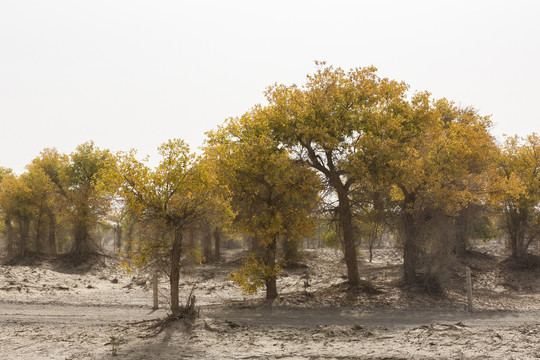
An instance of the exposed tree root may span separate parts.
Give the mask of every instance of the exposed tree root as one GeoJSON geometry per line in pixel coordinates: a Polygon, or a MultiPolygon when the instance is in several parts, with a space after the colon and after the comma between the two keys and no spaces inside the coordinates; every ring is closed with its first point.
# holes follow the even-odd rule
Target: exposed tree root
{"type": "Polygon", "coordinates": [[[195,287],[194,285],[189,295],[185,305],[180,307],[179,311],[175,313],[169,315],[162,319],[156,319],[154,323],[147,327],[148,330],[152,330],[157,329],[157,331],[149,337],[156,336],[162,332],[167,326],[180,320],[186,321],[190,322],[200,317],[200,308],[196,307],[196,298],[193,294],[195,287]]]}

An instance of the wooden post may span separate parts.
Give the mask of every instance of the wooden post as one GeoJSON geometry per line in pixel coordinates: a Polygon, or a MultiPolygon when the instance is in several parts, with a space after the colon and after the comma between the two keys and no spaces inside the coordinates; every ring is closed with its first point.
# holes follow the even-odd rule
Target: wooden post
{"type": "Polygon", "coordinates": [[[156,310],[158,309],[158,274],[156,273],[154,273],[153,278],[153,309],[156,310]]]}
{"type": "Polygon", "coordinates": [[[472,285],[471,276],[470,267],[466,267],[466,283],[467,289],[468,307],[468,311],[471,312],[473,311],[473,307],[472,290],[472,285]]]}

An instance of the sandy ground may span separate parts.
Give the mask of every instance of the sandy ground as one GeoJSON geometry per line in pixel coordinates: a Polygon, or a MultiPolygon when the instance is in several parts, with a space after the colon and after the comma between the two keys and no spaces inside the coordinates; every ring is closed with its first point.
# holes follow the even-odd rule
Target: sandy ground
{"type": "Polygon", "coordinates": [[[489,243],[478,246],[479,253],[458,264],[447,280],[447,289],[444,294],[427,294],[397,286],[400,270],[399,250],[391,248],[376,249],[373,263],[359,262],[362,274],[379,288],[380,294],[350,293],[343,285],[345,270],[340,253],[329,249],[306,250],[305,266],[285,270],[279,280],[280,299],[272,304],[264,302],[262,293],[246,297],[227,277],[239,263],[240,251],[226,251],[224,263],[199,266],[185,265],[180,292],[186,297],[193,285],[202,317],[190,322],[176,322],[160,330],[153,319],[166,317],[168,298],[165,278],[161,279],[160,296],[161,308],[153,312],[150,276],[146,274],[126,274],[112,257],[100,257],[80,266],[73,266],[59,259],[43,258],[12,266],[0,266],[0,359],[259,359],[509,359],[540,359],[540,271],[527,269],[508,270],[503,261],[501,244],[489,243]],[[466,264],[472,268],[475,299],[473,314],[464,310],[466,303],[463,270],[466,264]]]}

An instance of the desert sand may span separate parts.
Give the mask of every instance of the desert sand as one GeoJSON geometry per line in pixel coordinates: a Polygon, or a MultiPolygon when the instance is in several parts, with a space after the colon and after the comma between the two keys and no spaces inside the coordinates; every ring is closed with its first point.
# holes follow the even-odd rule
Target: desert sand
{"type": "Polygon", "coordinates": [[[17,264],[0,266],[0,359],[338,359],[540,359],[540,269],[508,267],[503,244],[493,241],[485,244],[477,244],[475,251],[463,262],[454,264],[446,279],[444,293],[432,293],[400,286],[400,250],[389,246],[376,249],[373,262],[360,261],[361,274],[378,288],[378,294],[349,291],[344,281],[345,268],[340,251],[329,249],[307,249],[300,267],[285,268],[278,282],[280,298],[271,304],[263,300],[265,294],[244,295],[228,276],[239,265],[243,250],[226,250],[220,263],[198,265],[188,261],[183,266],[180,291],[185,300],[193,287],[200,313],[199,319],[173,322],[164,327],[156,326],[168,313],[168,290],[166,277],[160,278],[160,309],[152,310],[151,274],[126,272],[112,255],[93,256],[87,263],[75,265],[63,258],[35,256],[17,264]],[[470,266],[473,278],[474,312],[466,312],[465,266],[470,266]]]}

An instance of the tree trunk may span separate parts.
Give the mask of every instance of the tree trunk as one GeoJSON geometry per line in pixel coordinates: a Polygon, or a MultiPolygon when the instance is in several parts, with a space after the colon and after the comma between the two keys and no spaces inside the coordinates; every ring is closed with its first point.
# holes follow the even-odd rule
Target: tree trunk
{"type": "Polygon", "coordinates": [[[48,228],[48,242],[47,240],[48,245],[49,253],[53,254],[57,254],[56,239],[56,222],[54,214],[51,209],[50,211],[49,209],[47,216],[48,214],[48,221],[49,219],[48,228]]]}
{"type": "Polygon", "coordinates": [[[172,246],[171,256],[170,271],[170,293],[171,311],[174,316],[180,312],[179,299],[179,287],[180,267],[180,263],[182,248],[181,244],[182,240],[182,235],[180,229],[176,228],[174,232],[174,236],[172,246]]]}
{"type": "Polygon", "coordinates": [[[211,244],[212,246],[212,229],[210,224],[206,223],[203,226],[203,232],[202,236],[203,246],[203,252],[204,262],[207,263],[212,261],[213,260],[212,253],[211,244]]]}
{"type": "Polygon", "coordinates": [[[405,223],[404,256],[404,279],[405,283],[409,284],[413,284],[417,282],[416,274],[416,270],[418,261],[418,250],[416,242],[416,237],[415,224],[408,220],[409,216],[405,215],[405,223]]]}
{"type": "Polygon", "coordinates": [[[152,281],[153,291],[153,310],[157,310],[159,308],[158,289],[158,285],[159,277],[157,272],[154,272],[152,281]]]}
{"type": "Polygon", "coordinates": [[[42,236],[42,225],[43,211],[44,210],[40,209],[36,220],[36,227],[35,242],[34,244],[36,253],[37,252],[41,252],[43,251],[42,246],[42,240],[41,242],[42,236]]]}
{"type": "MultiPolygon", "coordinates": [[[[358,269],[355,238],[350,203],[348,197],[348,191],[341,185],[337,186],[339,209],[339,220],[343,236],[344,255],[347,268],[348,281],[350,286],[358,286],[360,283],[360,278],[358,269]]],[[[340,185],[342,183],[338,180],[340,185]]]]}
{"type": "Polygon", "coordinates": [[[403,211],[404,244],[404,282],[407,284],[413,284],[417,282],[416,273],[416,269],[418,265],[419,251],[417,242],[418,232],[418,226],[414,212],[415,194],[411,194],[405,196],[403,211]]]}
{"type": "Polygon", "coordinates": [[[523,249],[524,237],[519,230],[516,233],[512,234],[511,239],[511,243],[512,257],[516,259],[521,259],[524,257],[524,253],[523,249]]]}
{"type": "Polygon", "coordinates": [[[13,227],[11,217],[10,219],[9,215],[5,217],[4,222],[6,230],[7,252],[7,258],[11,258],[16,255],[15,243],[13,227]]]}
{"type": "Polygon", "coordinates": [[[509,232],[510,242],[512,254],[512,258],[518,259],[522,259],[525,254],[525,239],[526,219],[526,215],[512,208],[507,215],[507,225],[509,232]]]}
{"type": "Polygon", "coordinates": [[[265,280],[266,288],[266,300],[272,300],[278,298],[277,283],[277,277],[274,272],[275,265],[276,247],[276,238],[266,247],[266,265],[271,271],[271,275],[267,276],[265,280]]]}
{"type": "Polygon", "coordinates": [[[72,252],[79,257],[89,252],[88,239],[88,226],[84,223],[79,223],[75,225],[74,232],[74,241],[73,248],[72,252]]]}
{"type": "Polygon", "coordinates": [[[273,300],[277,298],[278,297],[277,284],[277,280],[275,276],[271,277],[266,279],[266,299],[269,300],[273,300]]]}
{"type": "Polygon", "coordinates": [[[20,237],[19,238],[18,255],[25,255],[27,251],[27,247],[29,235],[30,227],[30,219],[24,218],[19,218],[19,233],[20,237]]]}
{"type": "Polygon", "coordinates": [[[215,259],[219,261],[220,257],[221,257],[220,248],[221,243],[222,231],[221,227],[217,226],[216,226],[214,230],[214,255],[215,259]]]}

